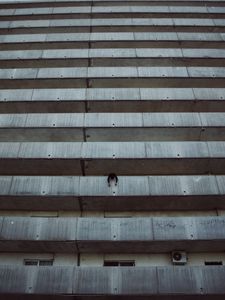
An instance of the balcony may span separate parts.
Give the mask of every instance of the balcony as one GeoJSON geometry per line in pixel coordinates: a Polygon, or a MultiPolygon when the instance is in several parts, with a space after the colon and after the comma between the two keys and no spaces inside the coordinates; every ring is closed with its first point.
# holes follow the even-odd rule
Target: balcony
{"type": "Polygon", "coordinates": [[[119,180],[117,186],[109,187],[107,181],[107,176],[84,176],[86,177],[73,176],[0,176],[0,209],[5,210],[11,209],[18,210],[42,210],[49,211],[53,210],[104,211],[134,211],[157,210],[195,210],[225,209],[225,176],[204,176],[118,176],[119,180]]]}
{"type": "Polygon", "coordinates": [[[164,217],[142,218],[40,218],[15,217],[2,217],[0,220],[0,248],[2,252],[43,252],[74,253],[74,252],[83,253],[164,253],[176,250],[183,250],[189,252],[224,251],[225,247],[225,217],[182,217],[168,218],[164,217]]]}
{"type": "Polygon", "coordinates": [[[199,296],[204,296],[204,299],[224,299],[225,291],[225,267],[180,267],[122,267],[120,268],[100,267],[30,267],[0,266],[0,293],[6,295],[11,295],[11,299],[19,299],[16,297],[27,294],[27,298],[31,299],[36,295],[58,295],[83,297],[78,299],[88,298],[105,299],[110,296],[128,299],[128,298],[137,299],[159,299],[157,298],[170,299],[195,299],[199,296]]]}

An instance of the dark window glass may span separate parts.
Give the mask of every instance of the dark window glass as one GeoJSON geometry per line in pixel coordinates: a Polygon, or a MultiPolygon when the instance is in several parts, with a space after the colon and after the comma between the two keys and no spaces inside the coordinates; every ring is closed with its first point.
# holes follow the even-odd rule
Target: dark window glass
{"type": "Polygon", "coordinates": [[[52,266],[53,264],[53,260],[46,260],[30,259],[25,259],[24,261],[24,265],[29,266],[52,266]]]}
{"type": "Polygon", "coordinates": [[[118,266],[118,261],[104,261],[104,266],[118,266]]]}
{"type": "Polygon", "coordinates": [[[205,265],[223,265],[222,261],[205,261],[205,265]]]}
{"type": "Polygon", "coordinates": [[[52,266],[53,264],[53,260],[40,260],[39,263],[40,266],[52,266]]]}
{"type": "Polygon", "coordinates": [[[135,266],[135,262],[133,261],[120,261],[119,265],[122,266],[135,266]]]}
{"type": "Polygon", "coordinates": [[[24,260],[24,265],[29,266],[39,265],[38,264],[38,260],[31,260],[27,259],[29,260],[24,260]]]}
{"type": "Polygon", "coordinates": [[[128,266],[135,266],[135,261],[104,261],[104,266],[109,266],[114,267],[119,266],[123,267],[128,266]]]}

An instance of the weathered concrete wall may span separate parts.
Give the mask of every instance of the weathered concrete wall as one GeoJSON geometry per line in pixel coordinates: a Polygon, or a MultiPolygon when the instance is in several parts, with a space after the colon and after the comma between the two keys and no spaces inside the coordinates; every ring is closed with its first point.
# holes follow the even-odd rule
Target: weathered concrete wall
{"type": "Polygon", "coordinates": [[[82,267],[39,267],[41,268],[33,267],[27,268],[25,267],[1,266],[0,271],[1,276],[0,289],[1,293],[19,293],[24,294],[28,293],[43,294],[63,294],[86,295],[90,294],[101,295],[150,295],[160,295],[164,294],[173,295],[187,295],[224,294],[225,291],[223,283],[225,279],[224,267],[209,267],[205,268],[199,267],[154,267],[120,268],[82,267]]]}
{"type": "Polygon", "coordinates": [[[224,247],[225,233],[224,225],[225,221],[224,217],[179,217],[131,218],[38,218],[16,217],[1,217],[0,245],[1,251],[20,252],[52,252],[73,253],[71,252],[92,253],[100,252],[107,253],[130,253],[131,248],[132,252],[141,253],[163,253],[172,251],[177,249],[196,252],[219,251],[223,251],[224,247]]]}
{"type": "Polygon", "coordinates": [[[224,263],[225,219],[225,49],[225,5],[225,0],[163,1],[98,0],[22,1],[16,1],[0,4],[0,227],[0,292],[15,297],[27,295],[54,295],[103,297],[118,296],[136,299],[178,298],[187,296],[191,299],[202,296],[224,299],[225,270],[223,266],[214,267],[204,266],[207,261],[224,263]],[[135,267],[125,268],[103,268],[104,260],[130,260],[135,260],[135,267]],[[173,250],[187,251],[187,266],[171,266],[171,254],[173,250]],[[55,261],[52,267],[38,267],[22,266],[24,259],[49,259],[55,261]],[[117,184],[107,185],[108,173],[116,173],[119,180],[117,184]]]}
{"type": "MultiPolygon", "coordinates": [[[[53,266],[78,266],[78,264],[83,267],[101,267],[104,265],[104,261],[134,261],[136,267],[144,267],[169,266],[173,265],[171,253],[158,253],[142,254],[138,253],[132,254],[128,253],[122,254],[109,254],[83,253],[79,253],[80,257],[78,261],[78,255],[75,253],[20,253],[10,253],[0,253],[0,265],[7,265],[20,266],[24,265],[24,260],[53,260],[53,266]]],[[[190,252],[186,253],[187,259],[186,266],[204,266],[206,262],[220,262],[225,265],[225,256],[224,252],[217,252],[211,253],[207,252],[203,252],[197,253],[190,252]]]]}
{"type": "Polygon", "coordinates": [[[1,188],[0,193],[0,208],[4,210],[22,210],[47,211],[58,210],[69,211],[73,210],[88,211],[144,211],[199,210],[225,210],[225,203],[224,176],[204,176],[118,176],[119,180],[117,186],[108,186],[107,180],[107,176],[35,176],[1,176],[0,179],[1,188]],[[204,207],[201,205],[204,201],[204,207]]]}

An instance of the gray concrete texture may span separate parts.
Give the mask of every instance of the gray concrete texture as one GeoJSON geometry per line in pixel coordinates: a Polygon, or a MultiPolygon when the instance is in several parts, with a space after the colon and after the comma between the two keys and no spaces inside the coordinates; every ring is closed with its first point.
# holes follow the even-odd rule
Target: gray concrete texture
{"type": "Polygon", "coordinates": [[[136,267],[135,269],[127,267],[122,268],[98,267],[39,267],[41,268],[29,267],[1,266],[0,271],[1,276],[0,289],[1,293],[14,293],[25,294],[32,293],[46,295],[52,294],[53,295],[61,294],[72,295],[84,295],[94,294],[97,296],[109,295],[134,296],[138,297],[143,296],[161,296],[166,294],[169,296],[185,296],[204,296],[208,299],[206,294],[217,295],[224,294],[225,291],[223,283],[225,279],[225,274],[224,267],[147,267],[136,267]]]}
{"type": "Polygon", "coordinates": [[[109,187],[107,181],[107,177],[89,176],[82,177],[66,176],[1,176],[0,205],[1,209],[40,210],[52,211],[53,206],[55,210],[101,211],[116,211],[175,210],[201,210],[204,202],[204,209],[225,209],[225,201],[224,176],[197,176],[119,176],[119,181],[117,185],[109,187]]]}
{"type": "Polygon", "coordinates": [[[84,59],[105,58],[158,58],[166,57],[175,58],[216,58],[225,58],[225,49],[184,49],[175,48],[171,49],[157,48],[159,49],[151,48],[114,48],[112,49],[75,49],[71,50],[66,49],[52,50],[30,50],[0,51],[0,60],[21,60],[33,59],[37,60],[44,59],[65,59],[73,58],[77,59],[86,58],[84,59]]]}
{"type": "Polygon", "coordinates": [[[106,25],[115,26],[134,26],[132,25],[141,26],[148,26],[157,25],[174,26],[172,25],[181,26],[187,26],[189,25],[193,27],[200,26],[224,26],[224,19],[214,19],[212,18],[202,19],[195,18],[189,19],[171,18],[166,18],[161,19],[157,18],[128,18],[121,20],[121,18],[112,18],[90,19],[78,19],[80,20],[73,19],[69,19],[41,20],[43,21],[37,20],[26,20],[22,21],[18,20],[9,22],[10,21],[1,21],[0,28],[28,28],[43,27],[41,28],[49,27],[51,28],[65,26],[81,27],[88,26],[108,26],[106,25]]]}
{"type": "Polygon", "coordinates": [[[4,142],[0,142],[0,153],[2,161],[0,172],[3,175],[61,175],[81,175],[85,172],[86,175],[100,175],[107,176],[111,171],[121,175],[203,175],[207,173],[214,174],[224,174],[225,160],[225,142],[221,141],[201,142],[186,141],[178,142],[160,142],[122,142],[82,142],[4,142]],[[81,165],[84,164],[84,169],[81,165]]]}
{"type": "Polygon", "coordinates": [[[44,68],[12,69],[0,69],[0,79],[18,79],[22,80],[29,79],[41,79],[54,78],[58,79],[63,78],[128,78],[145,78],[164,77],[168,78],[173,77],[192,78],[201,77],[199,78],[205,77],[212,78],[216,77],[221,78],[225,77],[225,68],[221,67],[153,67],[122,67],[118,68],[114,67],[93,67],[89,68],[85,67],[72,67],[68,68],[50,68],[48,69],[44,68]]]}
{"type": "Polygon", "coordinates": [[[0,244],[2,252],[44,252],[71,253],[75,252],[84,253],[97,253],[101,252],[106,253],[130,253],[132,248],[132,253],[164,253],[179,249],[188,252],[216,252],[223,251],[225,236],[225,217],[162,217],[140,218],[72,218],[68,217],[64,218],[47,218],[7,217],[1,217],[0,244]]]}
{"type": "Polygon", "coordinates": [[[85,100],[92,101],[99,100],[97,101],[110,100],[174,100],[217,100],[221,100],[225,99],[225,88],[152,88],[95,88],[93,89],[17,89],[13,90],[7,89],[0,90],[0,97],[1,101],[51,101],[55,100],[80,101],[85,100]]]}
{"type": "MultiPolygon", "coordinates": [[[[223,252],[225,243],[225,216],[191,217],[158,217],[108,218],[94,217],[96,212],[190,211],[225,210],[225,103],[224,30],[225,0],[205,2],[198,0],[176,3],[172,0],[155,4],[149,1],[139,2],[100,0],[87,1],[83,0],[58,0],[40,4],[20,4],[20,0],[5,6],[0,6],[0,54],[1,68],[0,107],[1,112],[0,125],[0,209],[11,211],[48,211],[79,212],[91,217],[32,217],[0,216],[0,252],[13,253],[101,253],[125,254],[134,253],[168,253],[173,251],[200,252],[223,252]],[[119,181],[108,184],[107,177],[109,173],[117,173],[119,181]]],[[[81,267],[19,267],[5,265],[0,267],[0,292],[4,294],[25,295],[69,295],[93,297],[122,296],[137,299],[145,296],[150,299],[206,296],[224,297],[225,270],[223,266],[214,267],[137,267],[133,268],[81,267]]]]}

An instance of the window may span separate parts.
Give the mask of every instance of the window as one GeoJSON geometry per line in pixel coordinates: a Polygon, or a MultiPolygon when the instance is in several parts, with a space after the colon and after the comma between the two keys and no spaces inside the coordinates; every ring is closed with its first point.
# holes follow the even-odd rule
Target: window
{"type": "Polygon", "coordinates": [[[205,265],[209,266],[216,265],[223,265],[222,261],[205,261],[205,265]]]}
{"type": "Polygon", "coordinates": [[[47,260],[31,259],[24,259],[24,265],[29,266],[52,266],[53,264],[53,260],[47,260]]]}
{"type": "Polygon", "coordinates": [[[123,260],[119,261],[111,260],[107,260],[105,261],[104,262],[104,266],[117,267],[119,266],[120,267],[135,266],[135,261],[131,260],[133,261],[127,260],[127,261],[125,260],[121,261],[123,260]]]}
{"type": "Polygon", "coordinates": [[[38,264],[38,260],[25,259],[24,261],[24,265],[29,266],[39,265],[38,264]]]}
{"type": "Polygon", "coordinates": [[[53,260],[39,260],[39,266],[52,266],[53,264],[53,260]]]}

